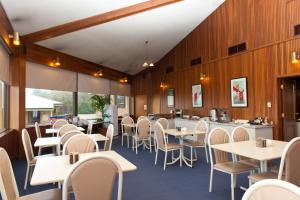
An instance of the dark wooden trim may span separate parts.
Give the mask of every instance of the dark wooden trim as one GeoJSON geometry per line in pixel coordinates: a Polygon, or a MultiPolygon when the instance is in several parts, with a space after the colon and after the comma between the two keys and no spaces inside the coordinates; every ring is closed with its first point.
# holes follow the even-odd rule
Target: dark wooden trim
{"type": "Polygon", "coordinates": [[[102,24],[122,18],[137,14],[143,12],[160,7],[164,6],[181,1],[183,0],[150,0],[145,2],[144,2],[133,5],[115,10],[101,14],[68,23],[67,23],[43,30],[28,34],[23,36],[22,39],[25,43],[32,43],[43,40],[48,39],[76,31],[90,27],[102,24]]]}

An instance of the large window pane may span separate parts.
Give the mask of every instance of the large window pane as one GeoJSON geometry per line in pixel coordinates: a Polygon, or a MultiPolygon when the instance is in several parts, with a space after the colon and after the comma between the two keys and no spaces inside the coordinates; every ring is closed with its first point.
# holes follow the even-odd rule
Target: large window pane
{"type": "Polygon", "coordinates": [[[111,98],[112,104],[117,105],[118,111],[118,116],[122,116],[129,115],[129,97],[127,96],[121,96],[115,95],[111,95],[111,98]]]}
{"type": "Polygon", "coordinates": [[[40,89],[36,89],[26,88],[26,125],[35,123],[33,122],[46,123],[50,123],[50,116],[61,115],[67,115],[73,113],[73,92],[61,91],[50,90],[40,89]]]}
{"type": "Polygon", "coordinates": [[[7,128],[7,99],[6,86],[4,82],[0,81],[0,132],[1,132],[7,128]]]}
{"type": "Polygon", "coordinates": [[[79,118],[84,119],[95,119],[97,118],[96,111],[92,106],[90,99],[94,94],[90,93],[86,93],[78,92],[78,114],[79,118]]]}

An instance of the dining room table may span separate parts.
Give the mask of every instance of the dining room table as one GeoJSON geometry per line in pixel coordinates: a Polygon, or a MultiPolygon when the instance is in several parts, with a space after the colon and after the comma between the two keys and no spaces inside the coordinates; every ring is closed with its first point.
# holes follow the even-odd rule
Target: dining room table
{"type": "MultiPolygon", "coordinates": [[[[60,128],[47,128],[45,131],[46,134],[52,134],[54,137],[54,134],[58,133],[59,129],[60,128]]],[[[77,130],[81,131],[85,131],[85,129],[81,127],[77,127],[77,130]]]]}
{"type": "Polygon", "coordinates": [[[281,158],[283,154],[284,150],[288,143],[288,142],[281,141],[275,140],[270,140],[268,139],[266,143],[267,143],[267,147],[258,147],[256,144],[256,140],[243,141],[239,142],[234,142],[221,144],[211,145],[211,148],[222,151],[227,152],[232,154],[249,158],[260,161],[260,169],[261,173],[267,172],[268,168],[267,164],[269,163],[267,161],[281,158]]]}
{"type": "MultiPolygon", "coordinates": [[[[206,134],[206,131],[202,131],[193,129],[180,129],[182,130],[174,129],[166,129],[164,130],[167,135],[170,135],[175,137],[179,139],[179,143],[183,145],[184,139],[186,136],[190,136],[197,135],[206,134]]],[[[186,157],[182,154],[182,159],[187,166],[193,168],[193,166],[187,161],[186,157]]]]}
{"type": "MultiPolygon", "coordinates": [[[[37,158],[37,160],[32,176],[30,183],[33,186],[42,185],[52,183],[61,183],[64,181],[67,174],[74,164],[69,164],[69,155],[63,155],[61,156],[54,156],[37,158]]],[[[137,166],[132,163],[118,153],[114,151],[99,151],[101,152],[85,153],[79,155],[79,160],[95,155],[103,155],[108,157],[116,161],[120,166],[123,172],[129,172],[137,170],[137,166]]]]}

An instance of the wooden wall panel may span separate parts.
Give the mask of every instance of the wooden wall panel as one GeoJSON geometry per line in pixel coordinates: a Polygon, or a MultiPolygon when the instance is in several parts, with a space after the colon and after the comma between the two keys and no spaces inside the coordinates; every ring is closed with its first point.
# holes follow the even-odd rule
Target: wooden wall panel
{"type": "Polygon", "coordinates": [[[285,52],[284,52],[286,55],[286,62],[284,67],[285,67],[283,74],[288,75],[294,75],[299,74],[300,76],[300,63],[296,64],[291,63],[291,54],[294,50],[295,51],[300,53],[300,38],[293,40],[291,40],[285,43],[285,52]]]}
{"type": "Polygon", "coordinates": [[[286,9],[286,24],[287,36],[288,38],[292,38],[294,35],[294,26],[298,24],[300,24],[300,0],[291,0],[287,2],[286,9]]]}

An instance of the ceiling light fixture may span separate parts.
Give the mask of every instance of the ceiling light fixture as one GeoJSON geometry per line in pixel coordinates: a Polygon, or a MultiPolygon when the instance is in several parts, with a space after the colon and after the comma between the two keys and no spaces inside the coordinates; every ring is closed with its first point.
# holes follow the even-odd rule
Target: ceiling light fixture
{"type": "Polygon", "coordinates": [[[165,88],[167,87],[166,82],[165,84],[162,80],[160,84],[160,88],[164,89],[165,88]]]}
{"type": "Polygon", "coordinates": [[[206,76],[204,73],[200,73],[200,80],[203,81],[205,80],[206,76]]]}
{"type": "Polygon", "coordinates": [[[54,65],[57,67],[59,67],[61,65],[60,60],[60,58],[58,56],[54,61],[54,65]]]}
{"type": "Polygon", "coordinates": [[[19,34],[19,32],[13,32],[13,34],[9,34],[9,38],[13,39],[13,45],[18,46],[21,44],[19,34]]]}
{"type": "Polygon", "coordinates": [[[94,76],[97,77],[102,77],[103,75],[103,74],[102,70],[98,70],[100,71],[95,72],[94,76]]]}
{"type": "Polygon", "coordinates": [[[145,61],[142,66],[146,68],[147,67],[154,67],[154,63],[150,62],[149,57],[149,41],[145,41],[145,44],[146,48],[145,46],[146,50],[145,61]]]}
{"type": "Polygon", "coordinates": [[[121,81],[119,82],[123,83],[127,83],[128,81],[127,77],[125,77],[119,80],[121,81]]]}
{"type": "Polygon", "coordinates": [[[300,53],[299,53],[295,51],[294,50],[291,54],[291,63],[294,64],[298,64],[300,59],[300,53]]]}

